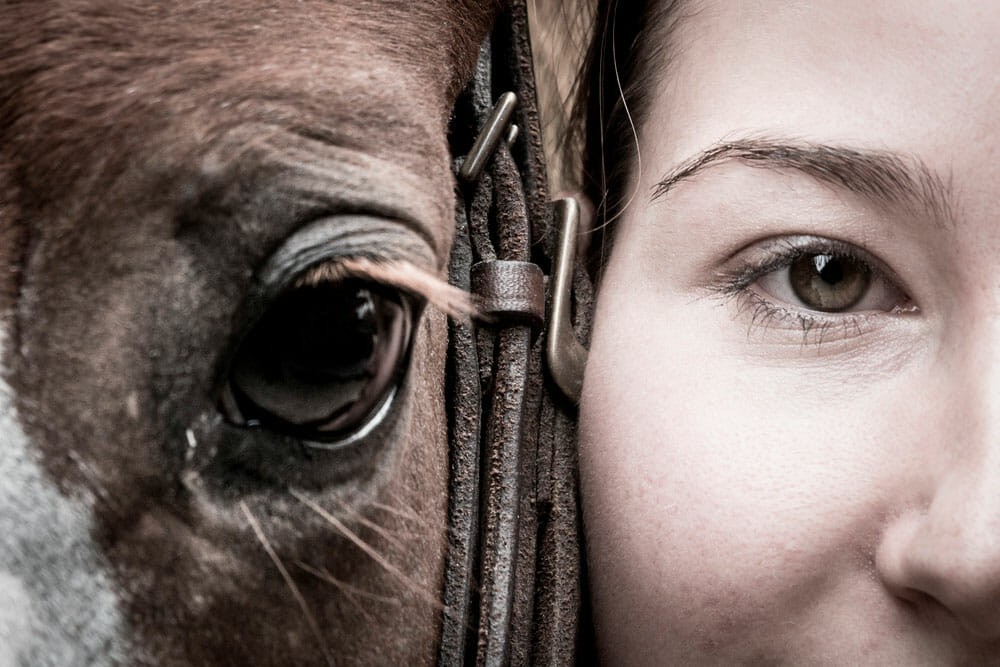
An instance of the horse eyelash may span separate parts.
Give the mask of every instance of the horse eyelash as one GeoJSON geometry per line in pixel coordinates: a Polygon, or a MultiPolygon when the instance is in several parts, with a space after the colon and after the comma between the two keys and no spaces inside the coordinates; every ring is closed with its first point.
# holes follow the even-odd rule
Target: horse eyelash
{"type": "Polygon", "coordinates": [[[297,281],[296,285],[313,285],[325,282],[335,282],[349,278],[363,278],[390,287],[398,288],[416,295],[451,317],[461,319],[480,316],[477,305],[471,294],[450,284],[432,273],[409,262],[399,260],[382,262],[364,258],[350,258],[320,264],[311,268],[297,281]]]}

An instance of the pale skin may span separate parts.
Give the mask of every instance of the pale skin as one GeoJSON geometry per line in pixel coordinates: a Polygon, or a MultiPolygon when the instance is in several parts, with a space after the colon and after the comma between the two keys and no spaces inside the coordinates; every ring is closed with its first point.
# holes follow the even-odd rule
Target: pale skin
{"type": "Polygon", "coordinates": [[[1000,664],[1000,281],[996,259],[1000,249],[1000,11],[995,2],[759,2],[696,2],[681,23],[668,65],[656,77],[652,109],[637,127],[642,166],[633,168],[632,200],[620,220],[600,289],[581,408],[581,476],[596,631],[602,659],[609,664],[787,663],[792,664],[1000,664]],[[800,259],[827,256],[868,273],[858,299],[847,308],[824,312],[803,301],[790,284],[788,255],[800,259]],[[887,193],[864,191],[865,178],[821,177],[807,166],[832,154],[847,173],[855,162],[898,170],[901,186],[887,193]],[[706,163],[653,197],[657,184],[724,141],[738,148],[706,163]],[[751,165],[739,151],[749,146],[770,156],[751,165]],[[780,161],[787,147],[805,162],[780,161]]]}

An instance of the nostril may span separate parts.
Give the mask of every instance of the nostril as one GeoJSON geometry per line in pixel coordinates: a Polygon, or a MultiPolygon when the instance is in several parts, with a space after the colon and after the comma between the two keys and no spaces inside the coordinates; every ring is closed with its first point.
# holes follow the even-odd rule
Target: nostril
{"type": "Polygon", "coordinates": [[[933,624],[940,627],[952,626],[956,632],[979,641],[993,641],[1000,638],[1000,555],[990,548],[992,541],[975,539],[976,535],[952,524],[936,520],[933,512],[916,512],[898,517],[886,529],[876,555],[876,570],[881,583],[892,595],[925,620],[933,619],[933,624]]]}
{"type": "Polygon", "coordinates": [[[888,525],[878,546],[875,559],[876,574],[883,585],[894,597],[912,604],[919,604],[932,596],[915,583],[912,556],[912,546],[915,542],[920,528],[921,516],[917,511],[894,518],[888,525]]]}
{"type": "Polygon", "coordinates": [[[943,606],[935,597],[924,591],[910,587],[905,587],[893,591],[894,595],[903,602],[912,607],[922,607],[943,606]]]}

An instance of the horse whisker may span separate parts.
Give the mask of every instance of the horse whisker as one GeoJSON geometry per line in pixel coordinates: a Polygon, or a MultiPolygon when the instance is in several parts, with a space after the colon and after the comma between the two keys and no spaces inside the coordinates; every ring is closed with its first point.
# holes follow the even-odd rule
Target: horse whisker
{"type": "Polygon", "coordinates": [[[428,528],[429,527],[425,520],[419,514],[395,507],[387,504],[372,501],[371,506],[375,508],[411,521],[418,523],[421,527],[428,528]]]}
{"type": "Polygon", "coordinates": [[[342,510],[350,515],[353,520],[375,532],[394,546],[402,551],[406,548],[396,537],[391,534],[389,530],[367,519],[359,512],[341,500],[337,499],[336,501],[342,510]]]}
{"type": "Polygon", "coordinates": [[[393,596],[381,595],[365,590],[338,579],[332,575],[327,568],[315,568],[301,561],[295,561],[296,565],[308,573],[322,580],[333,584],[345,592],[357,596],[388,604],[398,604],[397,598],[393,596]]]}
{"type": "Polygon", "coordinates": [[[258,540],[278,570],[301,609],[311,630],[319,643],[326,662],[332,666],[333,664],[326,641],[321,632],[319,626],[306,601],[264,533],[259,523],[245,502],[241,500],[240,506],[258,540]]]}
{"type": "Polygon", "coordinates": [[[388,572],[400,580],[412,592],[416,594],[437,609],[443,609],[441,602],[394,565],[353,532],[341,521],[317,504],[298,491],[290,488],[289,493],[298,500],[318,514],[322,518],[329,523],[339,532],[363,551],[379,565],[388,572]]]}
{"type": "Polygon", "coordinates": [[[112,495],[108,489],[101,481],[99,476],[89,464],[74,450],[69,450],[67,453],[68,458],[75,464],[80,472],[87,481],[91,490],[97,499],[104,503],[115,511],[120,511],[124,508],[120,500],[112,495]]]}
{"type": "Polygon", "coordinates": [[[294,561],[296,566],[323,581],[334,585],[370,623],[374,619],[358,600],[356,594],[361,592],[337,579],[324,570],[320,571],[300,561],[294,561]]]}

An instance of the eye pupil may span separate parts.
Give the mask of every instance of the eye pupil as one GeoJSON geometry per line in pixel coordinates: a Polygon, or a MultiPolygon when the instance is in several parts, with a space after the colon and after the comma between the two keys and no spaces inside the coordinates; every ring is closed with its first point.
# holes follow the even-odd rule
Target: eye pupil
{"type": "Polygon", "coordinates": [[[835,285],[844,279],[844,269],[843,264],[831,255],[817,255],[813,257],[813,261],[816,272],[822,280],[831,285],[835,285]]]}
{"type": "MultiPolygon", "coordinates": [[[[353,295],[353,303],[338,304],[333,300],[324,307],[306,310],[303,326],[289,327],[282,341],[280,334],[274,342],[285,345],[285,351],[274,359],[280,363],[281,377],[286,380],[300,380],[308,384],[322,385],[334,381],[344,381],[370,377],[371,358],[376,348],[378,332],[372,293],[364,288],[353,295]],[[330,317],[339,311],[343,312],[343,319],[330,317]]],[[[308,309],[308,303],[295,304],[308,309]]],[[[302,301],[310,301],[311,296],[302,301]]]]}
{"type": "Polygon", "coordinates": [[[789,279],[796,296],[808,307],[819,311],[834,312],[844,310],[857,304],[867,294],[872,278],[870,270],[863,264],[849,258],[828,254],[817,254],[801,258],[789,266],[789,279]]]}
{"type": "Polygon", "coordinates": [[[410,315],[406,300],[357,280],[297,287],[277,299],[244,340],[231,367],[229,387],[244,424],[255,422],[311,440],[332,441],[364,423],[394,386],[409,342],[410,315]]]}

